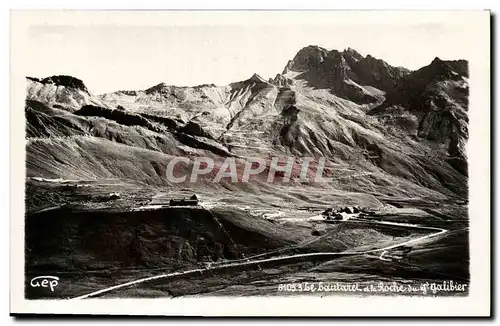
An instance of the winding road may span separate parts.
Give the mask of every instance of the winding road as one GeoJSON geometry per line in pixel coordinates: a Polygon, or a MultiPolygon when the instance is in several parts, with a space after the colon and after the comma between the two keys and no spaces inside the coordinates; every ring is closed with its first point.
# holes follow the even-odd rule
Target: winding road
{"type": "Polygon", "coordinates": [[[395,248],[412,244],[446,233],[448,230],[440,228],[414,225],[410,224],[391,222],[376,221],[370,223],[382,225],[388,225],[418,229],[437,231],[426,235],[382,248],[360,251],[326,252],[310,253],[282,256],[263,259],[253,259],[264,254],[262,254],[221,264],[216,266],[196,269],[179,272],[169,273],[139,279],[114,286],[103,289],[73,298],[69,300],[76,300],[96,297],[109,292],[138,284],[160,279],[168,279],[176,276],[200,274],[201,275],[210,271],[235,268],[238,267],[251,266],[273,262],[281,262],[294,261],[311,258],[335,258],[341,256],[368,255],[374,253],[381,252],[380,256],[373,257],[386,261],[390,260],[384,257],[387,251],[395,248]]]}

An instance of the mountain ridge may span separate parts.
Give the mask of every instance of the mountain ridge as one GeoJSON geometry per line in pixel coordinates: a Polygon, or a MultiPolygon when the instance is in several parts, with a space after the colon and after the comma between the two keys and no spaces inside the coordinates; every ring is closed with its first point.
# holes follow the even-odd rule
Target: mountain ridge
{"type": "Polygon", "coordinates": [[[444,61],[436,57],[428,66],[415,70],[392,66],[369,55],[363,56],[351,48],[340,51],[308,46],[298,51],[296,55],[274,79],[266,80],[255,73],[248,79],[221,86],[206,84],[190,87],[160,83],[144,90],[124,90],[98,95],[90,94],[82,80],[68,76],[53,76],[48,79],[28,78],[26,111],[28,146],[27,172],[29,176],[78,178],[78,170],[71,168],[65,176],[65,167],[76,162],[89,165],[85,176],[130,178],[156,186],[173,187],[164,178],[165,163],[172,155],[209,156],[220,159],[228,155],[240,158],[276,155],[326,157],[334,180],[326,188],[407,196],[467,196],[467,162],[465,148],[468,136],[468,69],[466,60],[444,61]],[[117,145],[130,147],[131,156],[126,166],[116,161],[120,156],[106,157],[106,151],[114,151],[117,145]],[[102,167],[114,164],[121,167],[121,173],[102,167]],[[141,173],[130,172],[130,164],[140,166],[141,173]],[[52,154],[40,160],[41,152],[52,154]],[[72,150],[62,150],[64,142],[72,150]],[[145,156],[144,150],[153,151],[145,156]]]}

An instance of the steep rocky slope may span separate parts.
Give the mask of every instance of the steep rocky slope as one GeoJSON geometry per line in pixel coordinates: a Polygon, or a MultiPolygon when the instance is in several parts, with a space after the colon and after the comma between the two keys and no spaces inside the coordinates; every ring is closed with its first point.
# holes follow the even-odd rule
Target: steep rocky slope
{"type": "MultiPolygon", "coordinates": [[[[128,179],[155,187],[177,187],[165,179],[165,168],[173,156],[209,156],[220,162],[227,156],[235,157],[242,166],[246,157],[269,158],[276,155],[326,157],[326,174],[333,179],[329,184],[302,183],[302,187],[350,191],[397,196],[438,198],[467,195],[467,169],[465,151],[467,136],[467,62],[434,60],[430,65],[416,71],[394,66],[368,55],[364,57],[354,50],[330,51],[314,45],[301,49],[276,78],[267,81],[258,75],[224,86],[206,85],[183,87],[160,84],[145,90],[119,91],[98,96],[90,94],[81,80],[66,76],[56,76],[46,79],[28,78],[26,107],[27,129],[27,175],[51,178],[84,179],[117,178],[128,179]]],[[[258,178],[253,186],[220,184],[209,187],[256,192],[273,186],[258,178]]],[[[201,187],[200,183],[183,187],[201,187]]]]}
{"type": "MultiPolygon", "coordinates": [[[[435,58],[431,64],[418,70],[401,80],[397,87],[387,94],[387,100],[381,105],[373,109],[369,114],[381,117],[387,122],[398,125],[397,120],[401,118],[414,120],[418,124],[406,129],[408,134],[421,140],[426,141],[438,151],[442,151],[448,155],[447,161],[463,174],[467,174],[466,144],[468,137],[468,64],[465,60],[451,61],[445,61],[435,58]]],[[[399,128],[405,126],[400,124],[399,128]]]]}

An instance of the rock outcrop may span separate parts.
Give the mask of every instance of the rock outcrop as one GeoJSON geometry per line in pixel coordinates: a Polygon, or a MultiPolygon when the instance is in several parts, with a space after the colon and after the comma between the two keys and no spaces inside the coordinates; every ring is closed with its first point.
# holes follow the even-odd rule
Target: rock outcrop
{"type": "Polygon", "coordinates": [[[467,174],[466,144],[468,137],[468,97],[469,93],[468,80],[468,64],[465,60],[451,61],[445,61],[435,58],[431,64],[411,73],[400,81],[397,88],[387,94],[387,98],[384,103],[370,111],[369,114],[377,116],[389,115],[394,106],[400,107],[408,115],[413,116],[419,127],[408,129],[416,138],[434,143],[440,146],[440,150],[447,153],[449,162],[463,174],[467,174]]]}

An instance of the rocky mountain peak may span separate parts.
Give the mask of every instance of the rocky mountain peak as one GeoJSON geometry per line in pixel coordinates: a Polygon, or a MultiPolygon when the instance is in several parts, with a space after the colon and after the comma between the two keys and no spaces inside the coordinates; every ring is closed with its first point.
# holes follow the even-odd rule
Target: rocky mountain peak
{"type": "Polygon", "coordinates": [[[298,51],[294,58],[287,64],[287,68],[294,71],[306,71],[314,67],[323,62],[328,55],[328,50],[325,49],[318,46],[310,45],[305,47],[298,51]]]}
{"type": "Polygon", "coordinates": [[[422,68],[418,71],[420,76],[423,78],[428,79],[442,80],[447,79],[458,79],[462,77],[468,77],[468,65],[467,61],[463,60],[450,61],[442,60],[437,57],[427,66],[422,68]]]}
{"type": "Polygon", "coordinates": [[[356,60],[362,60],[364,57],[359,53],[355,50],[349,47],[343,51],[343,53],[345,56],[349,56],[356,60]]]}
{"type": "Polygon", "coordinates": [[[439,57],[436,56],[431,63],[432,64],[438,64],[443,63],[443,59],[442,61],[439,57]]]}
{"type": "Polygon", "coordinates": [[[145,90],[146,94],[157,93],[161,93],[161,91],[167,87],[169,86],[166,83],[162,82],[145,90]]]}
{"type": "Polygon", "coordinates": [[[45,84],[52,84],[58,86],[62,86],[66,87],[80,90],[88,94],[88,90],[83,81],[77,78],[71,76],[65,75],[53,75],[55,76],[48,77],[41,79],[33,77],[27,77],[27,79],[45,84]]]}
{"type": "Polygon", "coordinates": [[[259,83],[269,83],[266,80],[256,73],[254,73],[250,79],[247,80],[250,81],[251,81],[259,83]]]}
{"type": "Polygon", "coordinates": [[[343,51],[335,50],[327,50],[318,46],[308,46],[298,51],[296,55],[287,65],[282,74],[292,79],[299,79],[306,80],[308,84],[316,88],[329,89],[331,93],[346,99],[359,103],[367,103],[379,101],[382,93],[387,92],[397,87],[401,79],[409,74],[410,70],[399,67],[394,67],[382,60],[369,55],[364,57],[354,49],[349,47],[343,51]],[[373,89],[365,88],[366,85],[381,90],[373,93],[373,89]],[[292,70],[295,74],[289,74],[292,70]]]}
{"type": "Polygon", "coordinates": [[[293,81],[282,74],[277,74],[274,79],[270,78],[269,81],[269,83],[273,84],[279,87],[289,87],[292,83],[293,85],[293,81]]]}
{"type": "Polygon", "coordinates": [[[438,57],[435,57],[429,66],[431,68],[435,70],[449,70],[450,68],[446,62],[442,60],[438,57]]]}

